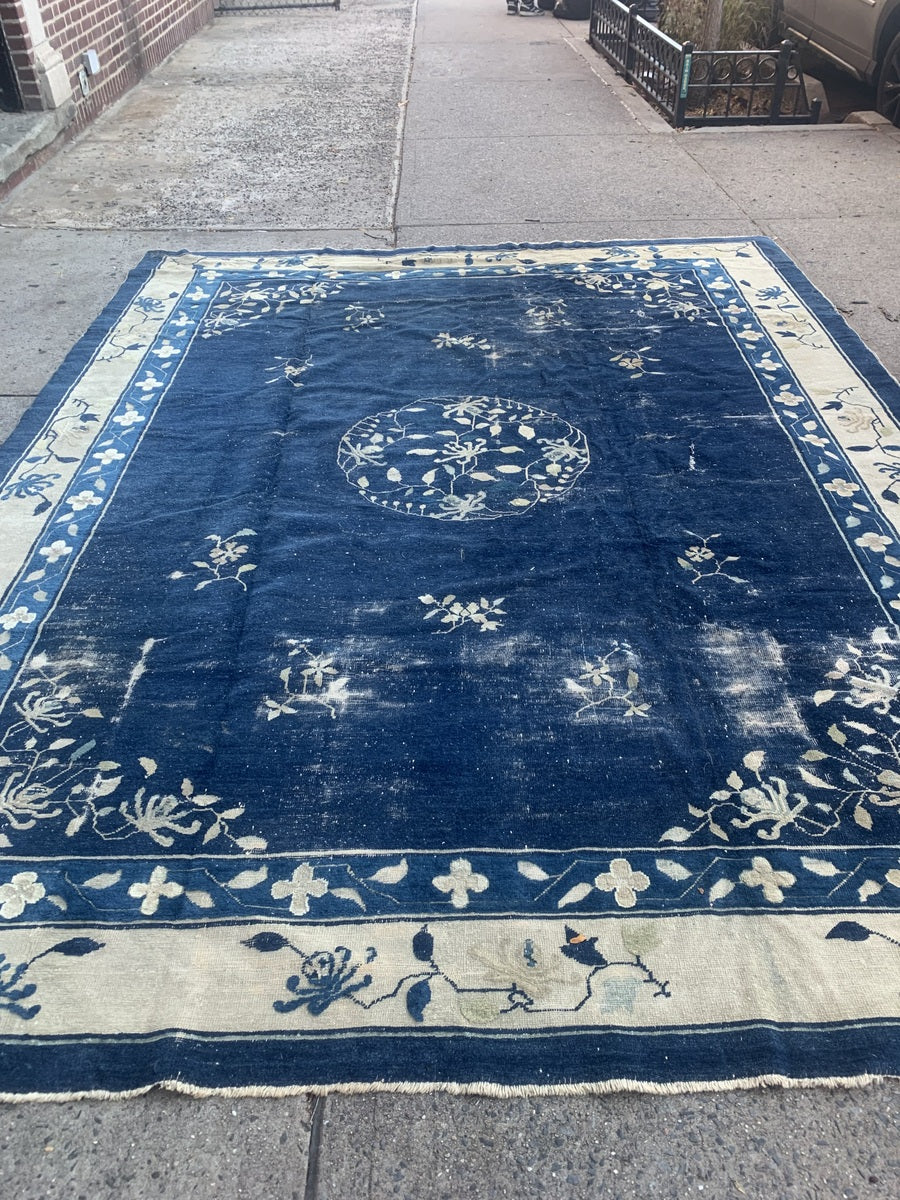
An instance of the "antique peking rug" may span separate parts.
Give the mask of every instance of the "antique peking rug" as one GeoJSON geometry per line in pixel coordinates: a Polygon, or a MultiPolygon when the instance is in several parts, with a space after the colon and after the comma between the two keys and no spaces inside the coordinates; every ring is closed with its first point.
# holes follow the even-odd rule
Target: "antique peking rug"
{"type": "Polygon", "coordinates": [[[836,313],[770,241],[724,240],[397,251],[149,255],[68,359],[2,452],[0,647],[0,1092],[7,1099],[129,1094],[156,1084],[202,1092],[435,1087],[486,1092],[717,1089],[769,1082],[856,1083],[900,1071],[900,391],[836,313]]]}

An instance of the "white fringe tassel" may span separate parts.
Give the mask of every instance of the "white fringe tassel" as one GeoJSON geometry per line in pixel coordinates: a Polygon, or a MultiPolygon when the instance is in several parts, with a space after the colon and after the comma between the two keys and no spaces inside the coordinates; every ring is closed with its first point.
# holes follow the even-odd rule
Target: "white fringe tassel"
{"type": "Polygon", "coordinates": [[[501,1099],[524,1097],[577,1097],[632,1093],[663,1096],[688,1093],[725,1092],[773,1087],[850,1089],[899,1080],[900,1076],[869,1075],[798,1078],[771,1074],[730,1080],[660,1083],[626,1079],[554,1085],[505,1085],[488,1082],[459,1083],[445,1082],[403,1082],[339,1083],[322,1085],[252,1086],[233,1088],[208,1088],[177,1079],[163,1081],[135,1089],[116,1092],[99,1090],[63,1093],[0,1093],[0,1102],[13,1103],[40,1102],[61,1102],[77,1100],[123,1100],[142,1096],[158,1089],[200,1098],[279,1098],[306,1095],[393,1093],[412,1095],[442,1092],[453,1096],[477,1096],[501,1099]]]}

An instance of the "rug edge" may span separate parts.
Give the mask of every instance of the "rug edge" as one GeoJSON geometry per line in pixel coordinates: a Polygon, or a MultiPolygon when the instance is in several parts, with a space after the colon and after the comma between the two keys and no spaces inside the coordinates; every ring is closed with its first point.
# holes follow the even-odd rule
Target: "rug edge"
{"type": "Polygon", "coordinates": [[[504,1085],[486,1081],[463,1084],[442,1081],[428,1082],[376,1081],[368,1083],[340,1083],[319,1085],[251,1086],[232,1088],[209,1088],[176,1079],[165,1080],[137,1088],[120,1091],[95,1090],[53,1093],[0,1093],[0,1103],[9,1104],[129,1100],[157,1091],[169,1092],[193,1098],[251,1098],[274,1099],[304,1096],[387,1094],[417,1095],[442,1093],[453,1096],[475,1096],[497,1099],[511,1099],[527,1097],[569,1097],[632,1094],[661,1096],[742,1091],[778,1088],[783,1090],[821,1088],[848,1090],[890,1083],[900,1082],[900,1074],[865,1074],[850,1076],[795,1077],[773,1074],[767,1074],[726,1080],[659,1082],[624,1079],[552,1085],[504,1085]]]}

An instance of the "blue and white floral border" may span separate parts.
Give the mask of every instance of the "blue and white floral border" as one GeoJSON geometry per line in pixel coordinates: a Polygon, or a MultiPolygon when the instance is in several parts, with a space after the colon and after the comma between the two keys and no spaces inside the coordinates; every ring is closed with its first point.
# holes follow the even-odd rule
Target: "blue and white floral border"
{"type": "Polygon", "coordinates": [[[0,859],[0,925],[133,925],[286,920],[327,923],[388,918],[422,920],[459,916],[524,916],[554,913],[596,917],[613,914],[652,915],[710,911],[825,912],[853,908],[900,912],[900,846],[847,849],[835,846],[715,849],[662,846],[654,849],[545,851],[466,849],[450,851],[350,852],[256,855],[242,859],[231,856],[120,857],[46,860],[11,856],[0,859]]]}

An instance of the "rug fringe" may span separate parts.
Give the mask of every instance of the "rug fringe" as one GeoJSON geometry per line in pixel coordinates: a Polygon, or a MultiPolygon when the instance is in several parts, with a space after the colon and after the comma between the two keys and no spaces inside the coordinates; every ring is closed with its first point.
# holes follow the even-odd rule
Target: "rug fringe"
{"type": "Polygon", "coordinates": [[[772,1074],[730,1080],[684,1081],[664,1083],[626,1079],[554,1085],[505,1085],[484,1081],[465,1084],[446,1082],[403,1082],[339,1083],[322,1085],[254,1086],[231,1088],[210,1088],[175,1079],[117,1092],[100,1090],[63,1093],[0,1093],[0,1103],[61,1102],[79,1100],[128,1100],[160,1089],[196,1098],[253,1098],[274,1099],[308,1095],[358,1095],[381,1093],[412,1095],[442,1093],[454,1096],[476,1096],[497,1099],[511,1099],[525,1097],[569,1097],[635,1094],[662,1096],[709,1092],[716,1093],[771,1088],[826,1088],[846,1090],[899,1081],[900,1076],[888,1075],[827,1076],[810,1078],[796,1078],[772,1074]]]}

